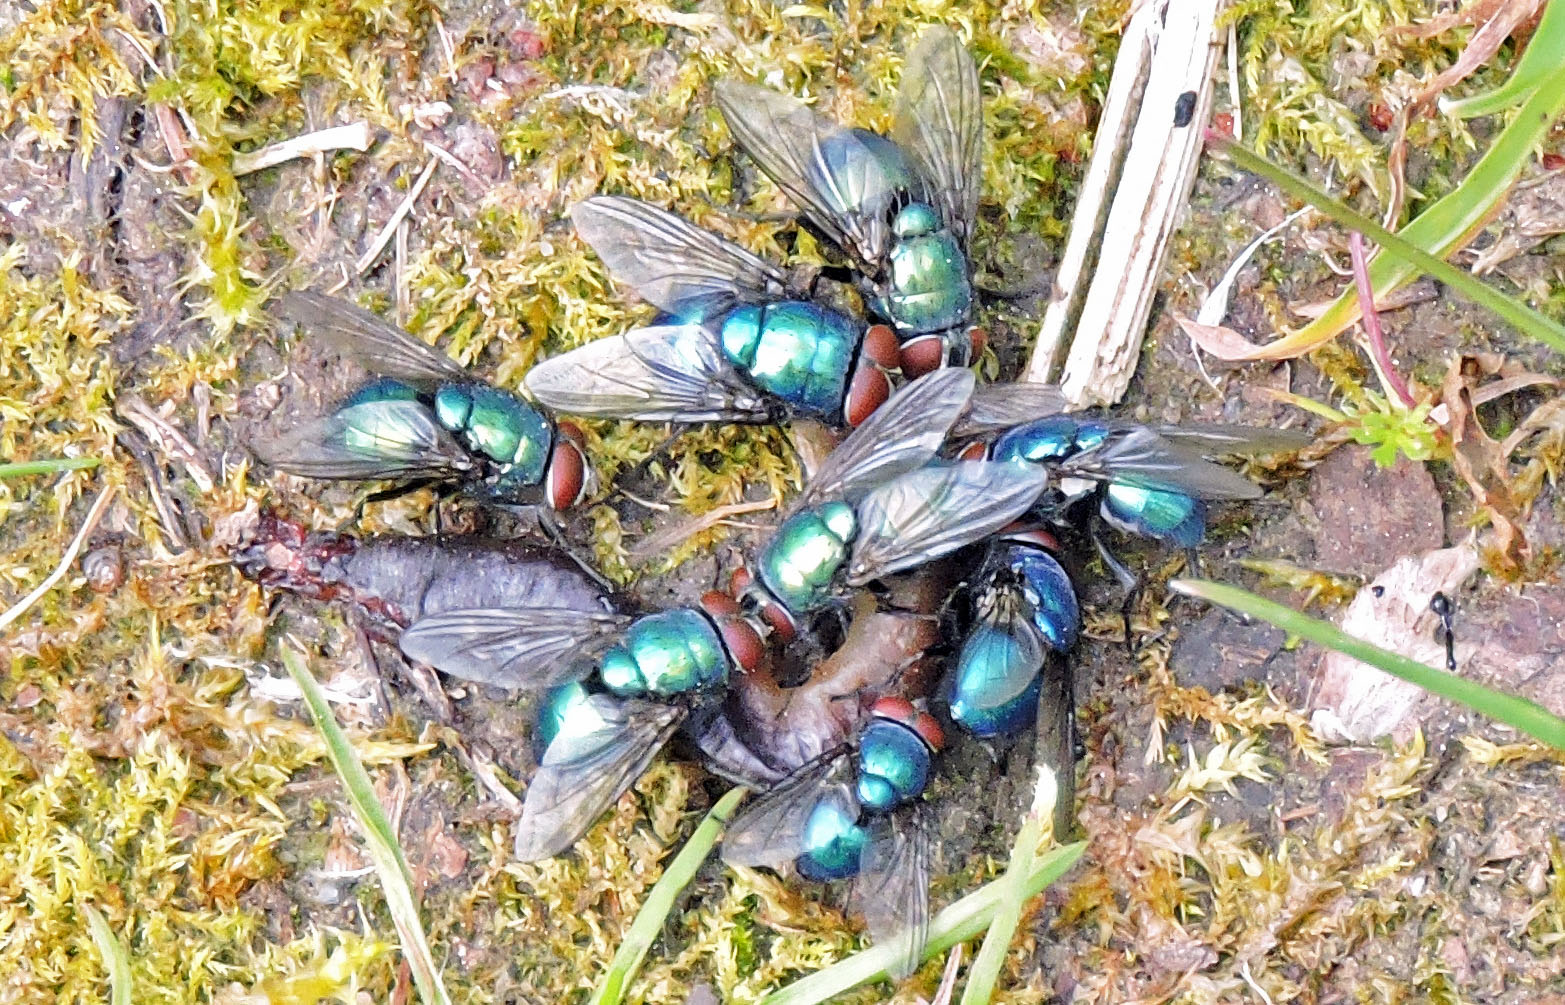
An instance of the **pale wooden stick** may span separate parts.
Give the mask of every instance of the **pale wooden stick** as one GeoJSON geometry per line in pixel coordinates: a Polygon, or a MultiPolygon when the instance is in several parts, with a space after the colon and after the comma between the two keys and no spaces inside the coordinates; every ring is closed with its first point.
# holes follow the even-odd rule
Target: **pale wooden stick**
{"type": "Polygon", "coordinates": [[[1216,14],[1227,0],[1154,0],[1137,9],[1126,31],[1056,285],[1057,295],[1046,312],[1038,343],[1023,379],[1046,383],[1053,375],[1068,332],[1074,332],[1059,384],[1072,407],[1114,403],[1122,396],[1134,372],[1169,241],[1193,183],[1210,106],[1217,51],[1216,14]],[[1083,281],[1094,257],[1098,266],[1087,283],[1083,281]]]}

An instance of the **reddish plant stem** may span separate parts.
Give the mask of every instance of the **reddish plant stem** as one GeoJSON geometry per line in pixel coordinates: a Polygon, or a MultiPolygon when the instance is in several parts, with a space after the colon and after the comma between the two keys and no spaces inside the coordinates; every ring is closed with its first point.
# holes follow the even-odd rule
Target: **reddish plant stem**
{"type": "Polygon", "coordinates": [[[1373,290],[1368,272],[1365,239],[1359,231],[1350,233],[1350,252],[1355,283],[1363,324],[1378,371],[1388,390],[1396,395],[1405,407],[1411,409],[1416,404],[1409,387],[1394,367],[1387,349],[1379,316],[1373,301],[1373,290]]]}

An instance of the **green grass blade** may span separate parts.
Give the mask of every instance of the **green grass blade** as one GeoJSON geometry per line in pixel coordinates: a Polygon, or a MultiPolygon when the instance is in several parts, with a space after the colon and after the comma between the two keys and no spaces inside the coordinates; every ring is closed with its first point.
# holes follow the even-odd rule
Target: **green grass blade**
{"type": "Polygon", "coordinates": [[[654,886],[613,959],[608,972],[590,1001],[590,1005],[617,1005],[663,927],[681,892],[691,882],[711,851],[731,815],[749,790],[741,786],[728,791],[708,813],[654,886]]]}
{"type": "Polygon", "coordinates": [[[108,972],[111,992],[111,1005],[132,1005],[132,981],[129,959],[123,944],[114,933],[101,913],[90,904],[82,904],[81,909],[88,923],[89,931],[108,972]]]}
{"type": "Polygon", "coordinates": [[[0,464],[0,480],[96,468],[102,461],[96,457],[81,457],[79,458],[62,458],[0,464]]]}
{"type": "MultiPolygon", "coordinates": [[[[785,987],[763,1000],[763,1005],[818,1005],[863,983],[884,977],[887,966],[894,962],[898,948],[889,945],[873,947],[785,987]]],[[[989,927],[1002,896],[1003,880],[996,880],[949,906],[932,920],[929,941],[925,951],[925,958],[944,952],[957,943],[972,939],[989,927]]],[[[1035,896],[1066,872],[1082,855],[1086,847],[1085,841],[1050,850],[1036,861],[1023,889],[1026,898],[1035,896]]]]}
{"type": "Polygon", "coordinates": [[[1433,668],[1350,636],[1334,626],[1237,587],[1204,580],[1178,579],[1169,582],[1170,589],[1258,618],[1319,645],[1351,657],[1444,698],[1458,702],[1556,748],[1565,749],[1565,722],[1530,700],[1500,692],[1445,670],[1433,668]]]}
{"type": "Polygon", "coordinates": [[[356,818],[365,835],[367,847],[422,1002],[428,1005],[451,1005],[426,939],[405,858],[368,776],[345,733],[338,724],[324,694],[303,662],[301,655],[285,645],[282,654],[283,663],[299,687],[324,740],[329,759],[343,783],[356,818]]]}
{"type": "Polygon", "coordinates": [[[1547,81],[1565,59],[1565,4],[1546,4],[1536,29],[1506,83],[1493,90],[1457,100],[1441,99],[1439,106],[1442,112],[1467,118],[1498,113],[1521,103],[1547,81]]]}
{"type": "MultiPolygon", "coordinates": [[[[1565,109],[1565,66],[1563,62],[1522,108],[1460,184],[1395,234],[1311,185],[1225,137],[1208,132],[1209,143],[1241,167],[1264,178],[1348,228],[1358,230],[1383,249],[1368,266],[1377,301],[1422,271],[1507,321],[1517,329],[1565,353],[1565,328],[1442,259],[1459,247],[1488,220],[1536,148],[1565,109]]],[[[1358,294],[1349,286],[1319,318],[1294,333],[1260,348],[1266,358],[1279,353],[1300,354],[1333,338],[1359,318],[1358,294]]]]}
{"type": "Polygon", "coordinates": [[[1033,804],[1024,818],[1015,841],[1006,873],[995,882],[1000,887],[1000,897],[991,923],[978,954],[973,961],[960,1005],[987,1005],[991,998],[1027,899],[1026,886],[1038,858],[1040,844],[1046,824],[1052,818],[1058,791],[1052,770],[1046,765],[1041,765],[1033,804]]]}

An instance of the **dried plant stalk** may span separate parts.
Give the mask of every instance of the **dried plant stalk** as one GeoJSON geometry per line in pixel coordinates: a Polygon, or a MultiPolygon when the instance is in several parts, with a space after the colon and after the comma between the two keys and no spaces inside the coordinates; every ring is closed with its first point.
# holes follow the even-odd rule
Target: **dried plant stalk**
{"type": "Polygon", "coordinates": [[[1114,403],[1123,395],[1133,374],[1171,235],[1192,187],[1202,145],[1202,129],[1208,116],[1221,36],[1214,22],[1227,0],[1152,0],[1135,11],[1126,29],[1051,301],[1024,379],[1042,383],[1057,378],[1071,407],[1114,403]]]}

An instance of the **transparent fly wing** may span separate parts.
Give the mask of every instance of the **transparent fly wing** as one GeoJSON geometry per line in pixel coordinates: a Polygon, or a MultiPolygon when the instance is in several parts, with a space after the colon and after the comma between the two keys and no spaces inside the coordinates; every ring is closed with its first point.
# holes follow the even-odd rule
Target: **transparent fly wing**
{"type": "Polygon", "coordinates": [[[905,979],[918,969],[928,941],[930,868],[927,812],[922,804],[914,804],[888,816],[877,817],[870,824],[869,840],[860,858],[860,869],[853,892],[875,946],[892,946],[895,959],[886,969],[895,980],[905,979]]]}
{"type": "Polygon", "coordinates": [[[598,340],[534,366],[525,379],[528,390],[542,405],[563,413],[590,417],[682,422],[768,422],[774,417],[772,410],[725,359],[714,335],[697,325],[653,326],[598,340]]]}
{"type": "Polygon", "coordinates": [[[745,806],[724,831],[721,855],[729,865],[778,868],[793,862],[805,849],[805,828],[814,807],[824,799],[837,799],[856,813],[857,806],[852,789],[852,761],[847,748],[839,748],[808,762],[745,806]]]}
{"type": "Polygon", "coordinates": [[[512,689],[535,690],[552,687],[583,675],[591,668],[591,661],[619,636],[632,620],[625,616],[560,608],[472,608],[446,611],[417,620],[402,633],[398,644],[406,656],[460,679],[512,689]]]}
{"type": "Polygon", "coordinates": [[[456,481],[474,470],[474,461],[424,405],[416,401],[386,400],[367,402],[340,409],[330,415],[303,425],[277,440],[254,445],[255,454],[267,465],[289,473],[313,478],[336,479],[428,478],[456,481]]]}
{"type": "Polygon", "coordinates": [[[958,36],[949,28],[938,26],[928,29],[910,55],[895,105],[893,138],[909,156],[931,190],[930,196],[946,224],[966,246],[976,218],[981,176],[982,109],[978,69],[958,36]]]}
{"type": "Polygon", "coordinates": [[[872,271],[878,271],[890,241],[885,213],[900,193],[901,182],[886,170],[879,154],[853,133],[821,118],[798,100],[767,88],[725,80],[716,86],[716,101],[737,141],[762,169],[829,238],[872,271]]]}
{"type": "Polygon", "coordinates": [[[1308,446],[1314,439],[1311,435],[1300,430],[1284,429],[1267,429],[1238,425],[1214,424],[1182,424],[1151,427],[1159,436],[1179,446],[1195,450],[1205,456],[1235,455],[1247,456],[1296,451],[1308,446]]]}
{"type": "Polygon", "coordinates": [[[1199,452],[1182,445],[1177,446],[1148,427],[1136,427],[1113,434],[1102,445],[1075,455],[1059,463],[1059,475],[1109,481],[1151,489],[1178,492],[1202,500],[1241,500],[1258,498],[1262,493],[1260,488],[1230,469],[1203,459],[1199,452]]]}
{"type": "Polygon", "coordinates": [[[278,313],[328,341],[339,351],[357,360],[374,374],[417,383],[470,382],[475,378],[453,360],[376,315],[342,299],[311,291],[297,291],[284,294],[276,300],[278,313]]]}
{"type": "Polygon", "coordinates": [[[930,373],[904,386],[843,440],[841,444],[829,454],[793,506],[798,509],[830,499],[851,500],[898,475],[919,468],[933,459],[944,443],[949,429],[966,406],[975,384],[971,372],[961,368],[945,368],[930,373]]]}
{"type": "Polygon", "coordinates": [[[974,390],[967,410],[952,429],[952,437],[963,439],[1003,430],[1066,411],[1067,403],[1059,387],[1055,385],[1019,382],[981,384],[974,390]]]}
{"type": "Polygon", "coordinates": [[[588,699],[591,713],[597,715],[596,729],[560,733],[549,746],[525,794],[523,811],[516,830],[515,853],[521,861],[535,861],[555,856],[572,846],[641,774],[678,727],[687,712],[680,706],[594,695],[588,699]]]}
{"type": "Polygon", "coordinates": [[[1044,663],[1041,675],[1035,741],[1036,759],[1050,768],[1055,773],[1057,792],[1054,819],[1054,835],[1057,841],[1065,840],[1074,819],[1076,745],[1074,699],[1074,677],[1069,657],[1059,654],[1049,654],[1044,663]]]}
{"type": "Polygon", "coordinates": [[[740,304],[774,301],[788,296],[788,281],[781,270],[739,246],[695,226],[669,212],[632,198],[594,197],[574,206],[570,213],[579,235],[592,246],[616,280],[632,287],[642,297],[663,310],[686,320],[716,318],[740,304]]]}
{"type": "Polygon", "coordinates": [[[1038,467],[988,462],[969,462],[917,470],[900,476],[872,490],[858,506],[859,530],[852,549],[846,582],[858,587],[887,574],[915,567],[992,534],[1017,519],[1031,507],[1047,486],[1047,474],[1038,467]]]}

